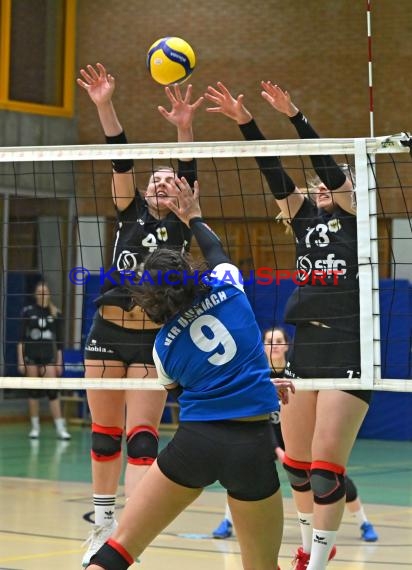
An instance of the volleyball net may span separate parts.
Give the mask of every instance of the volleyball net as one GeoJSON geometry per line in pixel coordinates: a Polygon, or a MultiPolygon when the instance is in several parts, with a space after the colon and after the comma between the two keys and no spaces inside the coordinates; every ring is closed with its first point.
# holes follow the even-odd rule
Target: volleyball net
{"type": "MultiPolygon", "coordinates": [[[[0,202],[2,221],[1,247],[2,255],[0,336],[2,341],[0,389],[38,388],[59,389],[164,389],[156,383],[141,379],[82,378],[80,365],[78,377],[48,378],[19,377],[16,366],[16,346],[19,341],[21,309],[28,304],[35,282],[44,279],[50,286],[53,302],[63,310],[66,355],[73,351],[80,358],[94,310],[93,299],[97,297],[102,278],[110,264],[116,219],[111,193],[111,159],[134,159],[137,188],[144,192],[149,177],[157,165],[176,165],[176,159],[197,158],[202,210],[205,219],[221,238],[228,254],[244,275],[245,287],[261,329],[282,325],[285,305],[296,285],[294,239],[284,221],[253,157],[277,156],[298,187],[307,188],[314,174],[309,155],[333,155],[338,162],[352,164],[356,171],[356,186],[362,375],[360,379],[299,379],[299,389],[337,388],[412,391],[411,337],[412,327],[412,175],[411,138],[408,133],[377,138],[144,144],[46,147],[3,147],[0,151],[0,202]]],[[[331,256],[326,269],[332,270],[340,262],[331,256]]],[[[191,249],[195,256],[199,251],[195,243],[191,249]]]]}

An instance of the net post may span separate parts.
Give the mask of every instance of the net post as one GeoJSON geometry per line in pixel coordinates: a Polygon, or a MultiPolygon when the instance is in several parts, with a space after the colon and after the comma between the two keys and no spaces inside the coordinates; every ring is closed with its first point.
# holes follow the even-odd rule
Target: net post
{"type": "Polygon", "coordinates": [[[355,139],[356,198],[357,206],[358,259],[359,273],[360,331],[361,377],[361,384],[366,389],[372,389],[374,381],[374,332],[369,320],[373,310],[373,303],[372,299],[373,289],[371,231],[370,221],[371,217],[370,204],[369,189],[369,176],[366,143],[366,139],[355,139]]]}

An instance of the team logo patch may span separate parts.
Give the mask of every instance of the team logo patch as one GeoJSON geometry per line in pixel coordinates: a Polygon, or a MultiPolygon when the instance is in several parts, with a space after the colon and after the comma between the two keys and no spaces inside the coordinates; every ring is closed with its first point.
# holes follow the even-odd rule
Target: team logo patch
{"type": "Polygon", "coordinates": [[[334,233],[338,232],[341,228],[342,227],[339,219],[335,218],[337,219],[333,219],[328,222],[328,227],[329,231],[334,233]]]}

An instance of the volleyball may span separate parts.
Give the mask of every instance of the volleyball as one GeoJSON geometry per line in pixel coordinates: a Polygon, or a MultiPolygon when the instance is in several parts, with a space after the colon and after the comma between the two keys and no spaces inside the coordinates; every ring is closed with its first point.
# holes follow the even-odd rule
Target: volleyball
{"type": "Polygon", "coordinates": [[[176,37],[165,37],[158,40],[152,44],[148,51],[146,61],[147,67],[153,79],[157,82],[163,85],[169,85],[182,83],[190,76],[194,69],[196,61],[195,54],[191,46],[183,39],[176,37]]]}

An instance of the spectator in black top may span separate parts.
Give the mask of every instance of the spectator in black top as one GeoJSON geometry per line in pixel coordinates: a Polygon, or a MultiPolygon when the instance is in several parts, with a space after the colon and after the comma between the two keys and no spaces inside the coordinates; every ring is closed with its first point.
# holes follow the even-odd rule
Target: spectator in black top
{"type": "MultiPolygon", "coordinates": [[[[52,303],[48,284],[40,281],[36,286],[33,294],[34,298],[34,303],[23,308],[20,341],[17,346],[17,360],[19,373],[28,377],[40,377],[53,378],[63,376],[63,323],[62,312],[52,303]]],[[[58,439],[69,440],[71,437],[66,428],[64,420],[62,416],[58,390],[29,390],[29,408],[31,424],[30,438],[35,439],[39,438],[40,432],[39,405],[39,399],[47,396],[49,400],[50,410],[55,423],[58,439]]]]}
{"type": "MultiPolygon", "coordinates": [[[[98,308],[85,347],[85,376],[89,378],[97,377],[120,378],[147,378],[149,383],[156,375],[152,354],[153,343],[159,327],[148,319],[144,312],[133,304],[129,290],[128,272],[138,273],[140,265],[147,254],[161,247],[182,251],[189,248],[191,232],[167,206],[171,196],[177,196],[176,186],[169,183],[177,176],[170,166],[154,167],[143,197],[136,187],[132,160],[113,160],[112,197],[118,220],[112,265],[102,286],[101,294],[96,303],[98,308]]],[[[88,390],[87,395],[92,418],[92,470],[95,525],[89,540],[89,547],[82,560],[86,567],[91,557],[112,533],[117,525],[115,518],[115,499],[122,467],[122,441],[124,430],[126,437],[127,465],[125,475],[125,493],[128,498],[133,488],[157,457],[158,447],[158,430],[166,398],[166,391],[88,390]]],[[[128,143],[113,105],[112,98],[115,88],[115,78],[99,63],[80,71],[82,78],[77,81],[96,106],[100,121],[108,144],[128,143]]],[[[192,121],[196,110],[202,102],[202,97],[191,103],[192,88],[190,84],[183,95],[178,86],[172,88],[166,87],[165,91],[171,105],[170,112],[163,107],[157,108],[164,118],[176,127],[179,142],[193,141],[192,121]]],[[[196,178],[196,164],[194,160],[178,161],[178,177],[184,176],[192,187],[196,178]]]]}
{"type": "MultiPolygon", "coordinates": [[[[359,299],[357,250],[357,231],[353,193],[353,178],[348,170],[340,167],[331,156],[310,156],[318,178],[310,190],[312,199],[308,198],[306,192],[299,189],[285,171],[278,157],[256,157],[257,162],[284,217],[289,221],[296,237],[297,265],[302,282],[292,295],[286,308],[285,321],[296,326],[294,345],[286,372],[287,376],[297,379],[315,377],[360,378],[359,299]]],[[[346,465],[357,434],[368,409],[371,392],[338,390],[298,391],[291,399],[291,405],[282,408],[282,431],[286,447],[284,463],[291,485],[301,524],[303,546],[299,548],[294,563],[294,570],[323,570],[336,551],[334,544],[344,509],[346,493],[345,478],[346,465]],[[313,510],[313,526],[307,523],[313,510]]],[[[215,87],[209,87],[205,97],[215,104],[209,111],[223,114],[236,121],[247,140],[261,140],[265,138],[243,103],[244,95],[234,98],[221,82],[215,87]]],[[[306,118],[292,102],[289,94],[270,82],[262,82],[262,97],[273,107],[288,117],[302,139],[319,137],[306,118]]]]}

